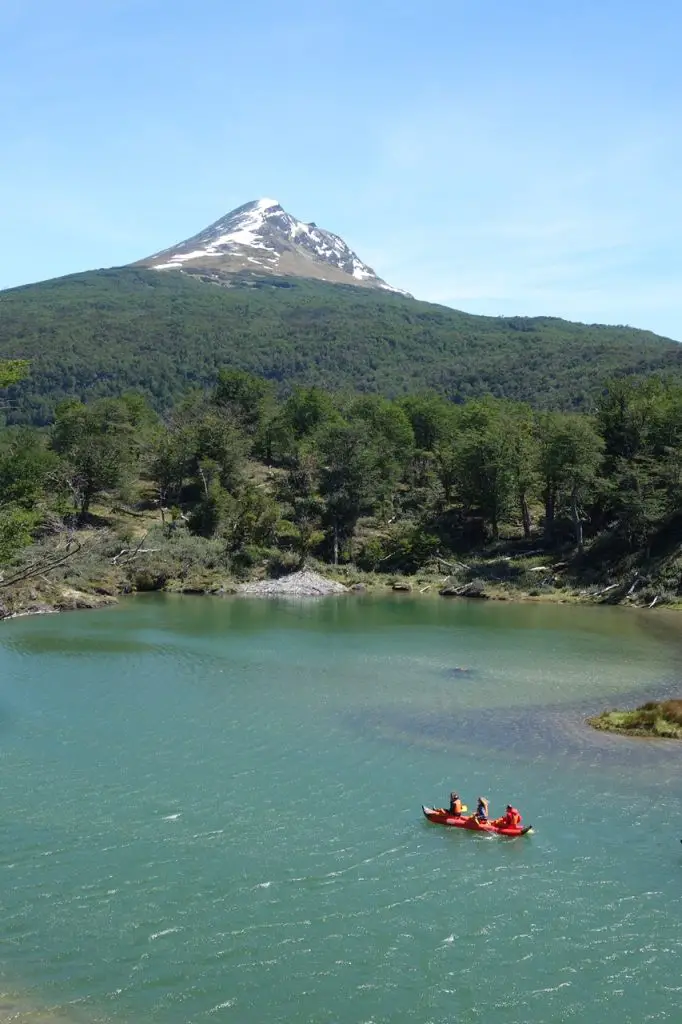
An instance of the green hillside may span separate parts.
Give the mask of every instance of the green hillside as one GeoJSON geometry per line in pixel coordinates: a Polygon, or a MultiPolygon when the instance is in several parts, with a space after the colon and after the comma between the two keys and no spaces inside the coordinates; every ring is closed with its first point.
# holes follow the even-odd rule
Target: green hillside
{"type": "Polygon", "coordinates": [[[31,378],[10,388],[9,422],[48,423],[56,402],[68,395],[88,398],[112,396],[131,388],[142,389],[159,410],[167,407],[190,386],[213,383],[221,366],[240,367],[279,382],[284,390],[294,382],[396,395],[430,387],[459,400],[485,393],[531,402],[538,407],[573,408],[587,407],[607,376],[640,373],[681,370],[682,348],[675,342],[633,328],[575,324],[555,318],[495,318],[470,315],[443,307],[373,290],[292,279],[237,279],[233,288],[222,288],[185,275],[129,267],[83,273],[0,292],[0,358],[31,359],[31,378]]]}

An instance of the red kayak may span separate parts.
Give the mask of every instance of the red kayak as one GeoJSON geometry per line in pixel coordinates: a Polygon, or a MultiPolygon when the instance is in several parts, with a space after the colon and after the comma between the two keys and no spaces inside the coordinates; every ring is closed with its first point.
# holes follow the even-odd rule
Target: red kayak
{"type": "Polygon", "coordinates": [[[483,833],[493,834],[510,837],[522,836],[532,832],[532,826],[506,827],[497,826],[491,823],[480,823],[473,817],[461,815],[454,816],[446,809],[431,808],[423,805],[422,809],[426,818],[433,823],[483,833]]]}

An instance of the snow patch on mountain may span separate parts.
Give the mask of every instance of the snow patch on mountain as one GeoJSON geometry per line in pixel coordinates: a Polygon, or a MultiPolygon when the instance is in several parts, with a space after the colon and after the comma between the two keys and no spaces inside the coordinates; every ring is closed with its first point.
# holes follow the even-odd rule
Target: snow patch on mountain
{"type": "Polygon", "coordinates": [[[325,277],[325,266],[334,271],[329,280],[346,280],[394,292],[399,292],[379,278],[372,268],[363,263],[339,236],[318,227],[314,222],[305,223],[290,216],[275,199],[262,198],[238,208],[186,241],[156,254],[143,262],[158,270],[182,269],[188,264],[195,270],[203,265],[233,273],[250,265],[262,266],[268,273],[288,275],[325,277]],[[311,265],[309,276],[306,271],[306,265],[311,265]]]}

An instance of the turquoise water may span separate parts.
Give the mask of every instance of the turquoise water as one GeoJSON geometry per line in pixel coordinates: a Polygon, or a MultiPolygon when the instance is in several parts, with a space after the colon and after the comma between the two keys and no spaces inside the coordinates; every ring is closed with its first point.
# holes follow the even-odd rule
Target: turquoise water
{"type": "Polygon", "coordinates": [[[0,973],[0,1019],[17,1021],[310,1022],[521,1022],[679,1020],[682,937],[682,746],[597,734],[583,725],[584,714],[627,700],[680,692],[682,618],[609,609],[360,598],[284,603],[149,596],[103,611],[11,621],[0,628],[0,973]],[[499,813],[511,798],[536,829],[532,837],[510,841],[437,828],[422,820],[420,804],[443,802],[454,785],[470,804],[483,792],[499,813]]]}

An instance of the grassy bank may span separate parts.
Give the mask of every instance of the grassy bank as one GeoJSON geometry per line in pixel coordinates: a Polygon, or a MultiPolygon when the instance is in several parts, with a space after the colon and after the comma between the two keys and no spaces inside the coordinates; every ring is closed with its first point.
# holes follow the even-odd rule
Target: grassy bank
{"type": "Polygon", "coordinates": [[[634,736],[682,739],[682,700],[668,700],[661,702],[648,702],[633,710],[609,710],[588,719],[589,724],[599,730],[619,733],[634,736]]]}

